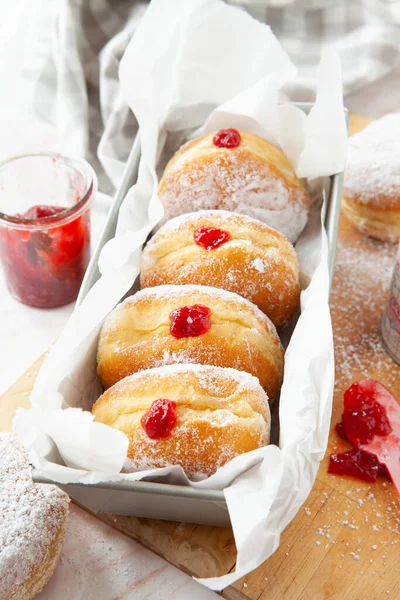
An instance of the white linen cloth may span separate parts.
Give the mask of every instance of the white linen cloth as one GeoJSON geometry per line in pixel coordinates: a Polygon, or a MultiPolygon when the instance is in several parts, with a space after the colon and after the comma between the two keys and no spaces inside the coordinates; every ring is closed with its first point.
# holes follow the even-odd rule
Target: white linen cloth
{"type": "MultiPolygon", "coordinates": [[[[123,0],[38,0],[34,4],[28,0],[17,0],[7,7],[7,14],[0,26],[0,48],[8,43],[15,53],[12,40],[23,41],[23,60],[12,63],[15,87],[18,78],[30,83],[27,100],[42,122],[57,131],[59,149],[70,154],[88,157],[100,177],[100,191],[110,191],[118,180],[137,129],[136,121],[122,98],[118,81],[119,62],[148,5],[146,0],[127,1],[123,0]],[[20,36],[12,35],[19,17],[21,30],[20,36]]],[[[384,85],[374,85],[392,73],[400,74],[400,3],[396,0],[230,0],[231,4],[241,6],[257,19],[268,24],[300,71],[295,87],[287,86],[292,101],[310,100],[314,91],[315,70],[323,48],[332,47],[339,52],[342,61],[344,87],[348,108],[353,109],[352,97],[358,90],[373,87],[377,101],[391,109],[390,91],[395,88],[384,79],[384,85]]],[[[157,40],[149,40],[149,45],[157,45],[157,40]]]]}

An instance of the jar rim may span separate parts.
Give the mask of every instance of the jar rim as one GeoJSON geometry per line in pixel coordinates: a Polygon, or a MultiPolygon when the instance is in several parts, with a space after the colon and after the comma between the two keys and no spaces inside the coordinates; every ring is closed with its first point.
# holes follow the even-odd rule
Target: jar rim
{"type": "Polygon", "coordinates": [[[73,216],[77,216],[82,210],[93,195],[97,186],[97,180],[96,175],[92,167],[85,159],[79,158],[75,158],[56,152],[44,152],[37,152],[18,154],[12,156],[0,162],[0,170],[16,160],[35,157],[54,158],[60,159],[74,168],[83,175],[85,183],[85,187],[79,200],[71,206],[59,211],[55,214],[37,219],[16,216],[0,211],[0,223],[4,225],[16,226],[21,229],[37,229],[38,226],[47,228],[60,222],[64,222],[73,216]]]}

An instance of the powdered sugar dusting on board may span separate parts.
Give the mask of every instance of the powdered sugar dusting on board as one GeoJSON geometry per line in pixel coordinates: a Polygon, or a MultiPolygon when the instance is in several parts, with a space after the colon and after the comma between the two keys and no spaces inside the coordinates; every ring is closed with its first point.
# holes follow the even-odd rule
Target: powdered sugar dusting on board
{"type": "Polygon", "coordinates": [[[242,155],[233,151],[216,156],[213,160],[206,163],[193,161],[169,172],[159,193],[166,210],[165,220],[187,212],[208,209],[221,209],[247,215],[261,221],[283,233],[293,242],[297,240],[308,219],[309,201],[307,193],[303,187],[285,185],[284,180],[271,172],[265,163],[262,168],[259,162],[248,157],[244,159],[242,155]]]}
{"type": "Polygon", "coordinates": [[[66,520],[68,509],[68,497],[55,486],[34,485],[30,476],[28,456],[12,434],[2,433],[0,437],[0,600],[7,600],[14,595],[18,586],[22,584],[32,576],[33,570],[37,569],[50,551],[55,538],[66,520]]]}
{"type": "Polygon", "coordinates": [[[357,196],[358,200],[364,203],[378,206],[384,203],[389,203],[397,198],[400,203],[400,113],[394,113],[377,120],[367,126],[364,130],[350,138],[348,148],[345,176],[345,194],[349,197],[357,196]]]}
{"type": "Polygon", "coordinates": [[[336,387],[340,389],[348,387],[356,378],[371,377],[371,368],[377,368],[384,384],[388,386],[399,378],[398,369],[386,352],[383,346],[380,333],[380,318],[386,301],[395,260],[396,249],[393,245],[365,238],[349,247],[339,242],[337,252],[334,283],[331,299],[331,310],[335,326],[334,330],[336,373],[336,387]],[[353,327],[349,323],[357,324],[356,335],[353,327]]]}

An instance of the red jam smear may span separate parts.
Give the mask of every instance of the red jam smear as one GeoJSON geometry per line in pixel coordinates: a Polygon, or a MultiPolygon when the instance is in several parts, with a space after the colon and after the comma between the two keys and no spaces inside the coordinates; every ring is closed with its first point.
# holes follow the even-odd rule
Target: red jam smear
{"type": "Polygon", "coordinates": [[[185,306],[172,311],[169,316],[171,322],[170,329],[171,334],[176,338],[193,337],[199,336],[207,332],[211,329],[211,318],[210,320],[211,310],[206,306],[197,304],[192,306],[185,306]]]}
{"type": "Polygon", "coordinates": [[[341,421],[335,426],[339,437],[353,444],[355,449],[342,453],[330,454],[328,471],[333,474],[352,476],[370,482],[375,482],[378,476],[390,479],[389,473],[385,465],[381,464],[375,455],[362,449],[358,446],[370,443],[377,436],[385,437],[393,431],[387,415],[386,408],[376,400],[385,388],[375,380],[362,380],[351,385],[344,395],[344,410],[341,421]]]}
{"type": "Polygon", "coordinates": [[[149,410],[142,416],[141,421],[142,426],[149,438],[154,439],[160,439],[169,437],[177,421],[176,402],[165,399],[159,399],[154,401],[153,402],[149,410]]]}
{"type": "Polygon", "coordinates": [[[194,232],[194,239],[196,244],[210,251],[219,247],[231,239],[229,232],[217,228],[205,227],[201,227],[194,232]]]}
{"type": "Polygon", "coordinates": [[[231,128],[226,128],[228,129],[223,129],[219,131],[214,135],[213,142],[215,146],[222,148],[231,148],[238,147],[241,142],[241,137],[239,132],[235,129],[231,128]]]}
{"type": "Polygon", "coordinates": [[[374,455],[359,449],[355,449],[347,452],[329,455],[329,463],[328,472],[333,474],[342,475],[349,475],[368,482],[375,482],[378,476],[381,476],[390,479],[389,474],[385,466],[380,464],[374,455]]]}
{"type": "Polygon", "coordinates": [[[344,430],[348,439],[357,447],[361,445],[370,443],[376,435],[381,436],[386,436],[393,431],[388,418],[385,407],[375,400],[375,395],[379,391],[374,381],[370,380],[363,380],[352,385],[344,394],[344,411],[342,417],[342,421],[344,430]]]}
{"type": "Polygon", "coordinates": [[[87,208],[76,217],[71,216],[67,223],[63,214],[58,220],[56,215],[66,209],[62,207],[36,205],[16,217],[30,219],[30,225],[36,226],[31,229],[11,225],[0,227],[0,251],[3,261],[7,283],[10,290],[20,301],[28,305],[41,308],[50,308],[64,305],[76,299],[90,258],[90,212],[87,208]],[[46,217],[53,217],[51,221],[46,217]]]}

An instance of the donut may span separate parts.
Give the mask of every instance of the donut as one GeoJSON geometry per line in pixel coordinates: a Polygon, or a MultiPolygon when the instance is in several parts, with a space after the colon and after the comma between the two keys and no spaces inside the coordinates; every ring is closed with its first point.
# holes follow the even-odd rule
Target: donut
{"type": "Polygon", "coordinates": [[[294,248],[285,236],[261,222],[246,216],[225,211],[209,210],[180,216],[168,221],[153,237],[145,247],[141,257],[141,271],[140,280],[142,288],[166,284],[192,284],[211,285],[237,293],[255,304],[268,316],[278,329],[289,322],[298,308],[300,295],[299,266],[294,248]]]}
{"type": "Polygon", "coordinates": [[[189,142],[181,147],[167,164],[158,189],[158,195],[165,208],[164,221],[187,212],[195,212],[201,209],[221,209],[244,214],[257,219],[286,235],[292,243],[296,241],[307,223],[310,206],[310,200],[307,192],[288,160],[282,151],[264,139],[253,134],[229,129],[209,134],[189,142]]]}
{"type": "Polygon", "coordinates": [[[55,486],[34,484],[31,480],[28,455],[25,450],[18,442],[15,436],[9,433],[0,433],[0,600],[30,600],[39,593],[49,580],[58,562],[64,542],[69,502],[68,496],[55,486]]]}
{"type": "Polygon", "coordinates": [[[173,363],[193,363],[235,368],[256,375],[271,400],[275,397],[281,384],[283,373],[283,350],[274,325],[258,308],[237,294],[212,287],[193,285],[166,285],[141,290],[117,306],[106,318],[99,336],[97,359],[99,376],[105,390],[126,376],[138,371],[173,363]]]}
{"type": "Polygon", "coordinates": [[[351,223],[362,233],[384,241],[398,242],[400,235],[400,112],[386,116],[373,122],[361,132],[352,136],[349,141],[344,181],[344,193],[342,203],[343,212],[351,223]]]}
{"type": "Polygon", "coordinates": [[[267,396],[256,378],[249,374],[234,369],[203,365],[185,364],[175,364],[138,372],[125,378],[110,388],[97,400],[92,409],[96,421],[109,425],[125,433],[129,440],[127,470],[137,470],[174,465],[181,465],[189,476],[208,476],[237,455],[259,448],[269,443],[270,429],[270,413],[267,396]]]}

